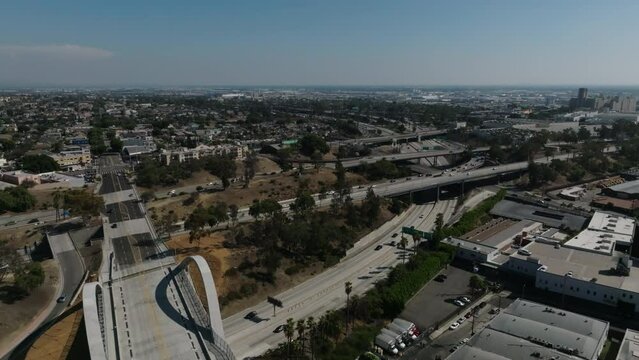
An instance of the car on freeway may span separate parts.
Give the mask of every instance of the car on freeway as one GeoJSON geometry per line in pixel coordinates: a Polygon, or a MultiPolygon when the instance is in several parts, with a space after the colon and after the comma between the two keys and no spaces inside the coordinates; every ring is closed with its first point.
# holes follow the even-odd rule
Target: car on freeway
{"type": "Polygon", "coordinates": [[[448,277],[444,274],[442,274],[438,275],[435,279],[435,281],[440,282],[444,282],[447,278],[448,277]]]}
{"type": "Polygon", "coordinates": [[[283,331],[285,326],[286,325],[281,324],[277,326],[273,331],[275,333],[279,333],[283,331]]]}
{"type": "Polygon", "coordinates": [[[66,302],[66,295],[63,294],[63,295],[58,298],[57,298],[56,302],[57,300],[57,303],[62,303],[66,302]]]}
{"type": "Polygon", "coordinates": [[[457,299],[456,299],[452,301],[454,302],[453,303],[458,306],[460,307],[464,307],[465,305],[465,303],[457,299]]]}
{"type": "Polygon", "coordinates": [[[449,330],[453,330],[457,329],[460,325],[458,322],[454,322],[449,326],[449,330]]]}
{"type": "Polygon", "coordinates": [[[250,312],[245,315],[245,319],[253,319],[257,316],[257,312],[256,311],[252,311],[250,312]]]}
{"type": "Polygon", "coordinates": [[[383,247],[383,245],[379,244],[381,245],[377,245],[375,248],[375,251],[381,250],[383,247]]]}

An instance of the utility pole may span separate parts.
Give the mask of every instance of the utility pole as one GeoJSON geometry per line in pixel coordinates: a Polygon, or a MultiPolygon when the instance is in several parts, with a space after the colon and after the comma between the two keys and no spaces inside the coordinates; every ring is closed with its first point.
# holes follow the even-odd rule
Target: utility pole
{"type": "Polygon", "coordinates": [[[475,333],[474,328],[475,330],[475,324],[476,310],[472,310],[472,318],[471,331],[471,335],[472,337],[475,333]]]}

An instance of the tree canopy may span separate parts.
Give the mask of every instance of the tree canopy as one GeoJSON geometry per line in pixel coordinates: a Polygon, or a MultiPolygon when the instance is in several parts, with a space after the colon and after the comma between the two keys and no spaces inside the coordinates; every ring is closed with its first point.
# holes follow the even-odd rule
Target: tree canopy
{"type": "Polygon", "coordinates": [[[12,187],[0,190],[0,212],[10,211],[17,212],[22,212],[27,211],[31,209],[35,206],[36,202],[35,198],[29,193],[27,189],[21,186],[16,187],[12,187]]]}
{"type": "Polygon", "coordinates": [[[29,171],[33,173],[41,173],[55,171],[60,169],[56,161],[48,155],[41,154],[39,155],[25,155],[22,159],[22,169],[29,171]]]}
{"type": "Polygon", "coordinates": [[[315,134],[307,134],[299,141],[300,151],[303,155],[310,156],[314,153],[317,152],[321,154],[326,154],[330,149],[324,138],[321,137],[315,134]]]}

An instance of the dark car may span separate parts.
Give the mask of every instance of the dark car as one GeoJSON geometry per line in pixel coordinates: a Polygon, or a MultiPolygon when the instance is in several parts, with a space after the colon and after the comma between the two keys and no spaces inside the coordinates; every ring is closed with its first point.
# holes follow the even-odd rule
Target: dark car
{"type": "Polygon", "coordinates": [[[395,246],[396,244],[396,242],[395,241],[391,241],[389,244],[391,245],[389,246],[395,246]]]}
{"type": "Polygon", "coordinates": [[[113,223],[111,226],[111,228],[117,228],[117,223],[113,223]]]}
{"type": "Polygon", "coordinates": [[[245,314],[245,319],[252,319],[256,317],[257,316],[257,312],[256,311],[253,311],[249,312],[246,316],[245,314]]]}
{"type": "Polygon", "coordinates": [[[394,233],[392,236],[392,238],[394,238],[398,236],[398,233],[394,233]]]}
{"type": "Polygon", "coordinates": [[[448,277],[444,274],[442,274],[438,275],[435,279],[435,281],[440,282],[444,282],[447,278],[448,277]]]}
{"type": "Polygon", "coordinates": [[[57,303],[62,303],[66,302],[66,295],[64,295],[60,296],[57,300],[56,299],[57,303]]]}
{"type": "Polygon", "coordinates": [[[381,245],[377,245],[375,248],[376,251],[381,250],[383,247],[383,245],[379,244],[381,245]]]}
{"type": "Polygon", "coordinates": [[[279,325],[275,328],[273,332],[275,333],[279,333],[282,332],[285,326],[282,324],[280,325],[279,325]]]}

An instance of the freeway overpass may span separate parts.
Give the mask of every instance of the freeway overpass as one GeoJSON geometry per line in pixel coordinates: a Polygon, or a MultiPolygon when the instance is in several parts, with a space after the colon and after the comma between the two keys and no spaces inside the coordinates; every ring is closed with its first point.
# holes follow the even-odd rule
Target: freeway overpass
{"type": "Polygon", "coordinates": [[[102,174],[100,193],[105,201],[103,224],[104,235],[102,264],[98,281],[86,284],[83,293],[84,318],[90,355],[92,360],[169,359],[196,359],[235,360],[234,356],[225,339],[216,291],[211,272],[205,260],[198,256],[188,257],[178,264],[163,243],[156,241],[157,237],[136,192],[124,175],[105,170],[102,174]],[[192,276],[198,276],[206,294],[196,294],[192,276]]]}
{"type": "Polygon", "coordinates": [[[349,139],[330,142],[329,145],[334,145],[338,146],[340,145],[355,144],[370,145],[375,144],[392,143],[396,143],[403,140],[414,140],[421,141],[421,138],[436,136],[446,134],[449,130],[425,130],[423,131],[419,131],[407,134],[400,134],[390,135],[375,137],[365,138],[349,139]]]}

